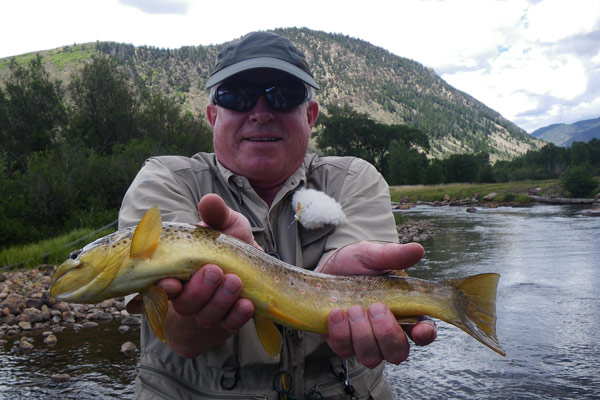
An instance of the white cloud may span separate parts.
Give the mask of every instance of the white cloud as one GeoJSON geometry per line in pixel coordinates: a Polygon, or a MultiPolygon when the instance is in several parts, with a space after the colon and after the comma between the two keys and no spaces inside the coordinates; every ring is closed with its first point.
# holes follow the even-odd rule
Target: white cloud
{"type": "Polygon", "coordinates": [[[1,0],[0,10],[3,20],[0,27],[0,58],[72,44],[107,40],[149,46],[176,48],[186,45],[205,45],[223,43],[251,31],[294,26],[345,34],[365,40],[403,57],[408,57],[434,69],[453,86],[468,93],[529,131],[554,122],[573,122],[581,116],[588,118],[600,116],[600,48],[600,0],[425,0],[390,1],[386,0],[344,0],[289,2],[278,0],[230,0],[224,3],[195,0],[52,0],[1,0]]]}

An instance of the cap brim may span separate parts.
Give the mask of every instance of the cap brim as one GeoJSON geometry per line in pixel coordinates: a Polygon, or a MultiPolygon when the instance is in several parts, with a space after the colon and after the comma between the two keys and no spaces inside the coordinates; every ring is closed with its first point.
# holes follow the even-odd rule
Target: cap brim
{"type": "Polygon", "coordinates": [[[242,61],[224,68],[210,76],[205,85],[207,89],[238,73],[248,70],[260,68],[267,68],[280,70],[290,74],[305,82],[307,84],[316,89],[320,88],[312,76],[300,68],[283,60],[274,58],[260,57],[262,58],[255,58],[242,61]]]}

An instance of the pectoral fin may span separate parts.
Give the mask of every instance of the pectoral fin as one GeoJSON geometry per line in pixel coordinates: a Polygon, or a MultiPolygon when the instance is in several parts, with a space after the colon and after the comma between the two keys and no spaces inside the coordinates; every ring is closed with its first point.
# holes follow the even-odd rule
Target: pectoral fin
{"type": "Polygon", "coordinates": [[[94,281],[94,286],[102,288],[101,290],[107,287],[112,282],[119,272],[124,258],[126,257],[126,247],[122,247],[116,249],[108,254],[106,258],[104,269],[97,277],[94,281]]]}
{"type": "Polygon", "coordinates": [[[282,337],[280,332],[271,320],[267,318],[255,316],[254,319],[256,329],[258,336],[265,351],[273,358],[279,358],[282,345],[282,337]]]}
{"type": "Polygon", "coordinates": [[[166,292],[162,289],[152,285],[142,293],[143,304],[145,313],[149,323],[155,334],[161,341],[166,342],[165,326],[168,308],[168,298],[166,292]]]}
{"type": "Polygon", "coordinates": [[[162,232],[162,222],[160,212],[157,206],[152,206],[146,213],[136,228],[132,240],[130,251],[130,257],[137,259],[150,259],[154,253],[158,245],[160,236],[162,232]]]}

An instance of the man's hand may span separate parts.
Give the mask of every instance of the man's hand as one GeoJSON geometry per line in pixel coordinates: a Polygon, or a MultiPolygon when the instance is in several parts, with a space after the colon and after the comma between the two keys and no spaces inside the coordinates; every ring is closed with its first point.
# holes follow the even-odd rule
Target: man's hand
{"type": "MultiPolygon", "coordinates": [[[[254,312],[254,306],[250,300],[239,297],[243,286],[240,278],[232,274],[225,274],[217,265],[207,264],[194,273],[188,282],[184,283],[176,279],[166,278],[156,284],[167,292],[172,306],[169,311],[167,323],[167,339],[170,346],[183,357],[195,357],[205,351],[223,342],[250,320],[254,312]]],[[[202,221],[200,225],[216,229],[258,247],[253,237],[249,221],[242,215],[230,209],[218,195],[210,194],[203,197],[199,203],[199,211],[202,221]]]]}
{"type": "MultiPolygon", "coordinates": [[[[385,360],[397,365],[408,357],[410,347],[405,331],[417,345],[426,345],[434,341],[437,335],[433,321],[425,320],[404,329],[399,325],[388,307],[380,303],[374,303],[366,310],[360,306],[352,306],[345,312],[340,309],[333,310],[328,317],[328,326],[329,334],[325,336],[326,341],[335,353],[344,358],[355,355],[358,361],[369,368],[374,368],[385,360]]],[[[417,243],[401,244],[383,244],[371,242],[360,242],[342,248],[324,261],[319,267],[320,272],[337,275],[371,275],[384,273],[390,270],[404,269],[417,263],[425,253],[423,247],[417,243]]]]}

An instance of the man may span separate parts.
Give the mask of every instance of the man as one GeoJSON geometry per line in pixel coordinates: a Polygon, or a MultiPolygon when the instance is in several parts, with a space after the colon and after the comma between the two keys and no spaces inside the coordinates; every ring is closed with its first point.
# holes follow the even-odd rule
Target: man
{"type": "MultiPolygon", "coordinates": [[[[350,157],[318,157],[307,153],[308,142],[319,111],[317,102],[312,99],[312,90],[318,88],[303,54],[286,38],[272,33],[255,32],[225,46],[205,87],[212,89],[206,113],[214,135],[214,154],[199,153],[192,157],[165,156],[148,159],[124,197],[120,215],[120,228],[136,224],[149,207],[159,205],[164,221],[200,223],[237,237],[291,264],[332,274],[379,274],[413,265],[423,256],[423,248],[417,244],[381,244],[365,240],[398,242],[390,207],[389,190],[380,174],[369,163],[350,157]],[[349,222],[310,230],[293,223],[295,217],[291,202],[292,195],[300,188],[311,188],[324,192],[340,203],[349,222]]],[[[406,334],[383,304],[332,311],[328,318],[329,333],[326,337],[281,327],[284,339],[280,359],[271,358],[262,349],[252,321],[254,306],[249,300],[239,297],[243,284],[239,277],[225,273],[216,265],[205,265],[185,283],[167,278],[158,284],[167,291],[171,300],[167,323],[167,344],[160,342],[145,322],[141,328],[142,351],[136,383],[136,396],[143,398],[298,398],[391,398],[391,392],[382,376],[383,360],[398,364],[408,357],[409,346],[406,334]]],[[[424,345],[434,340],[437,334],[432,323],[425,321],[406,330],[417,344],[424,345]]]]}

